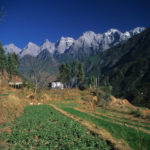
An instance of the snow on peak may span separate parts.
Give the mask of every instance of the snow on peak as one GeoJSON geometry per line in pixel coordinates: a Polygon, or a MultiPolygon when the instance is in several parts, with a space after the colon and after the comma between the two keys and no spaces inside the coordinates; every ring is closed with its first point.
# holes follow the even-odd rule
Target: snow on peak
{"type": "Polygon", "coordinates": [[[92,31],[86,31],[88,32],[84,32],[82,36],[95,36],[97,34],[92,31]]]}
{"type": "Polygon", "coordinates": [[[43,43],[40,48],[41,50],[42,51],[46,49],[47,50],[51,53],[53,54],[55,49],[55,44],[50,42],[47,38],[43,43]]]}
{"type": "Polygon", "coordinates": [[[61,39],[60,40],[56,42],[55,47],[56,47],[56,51],[61,54],[65,52],[65,50],[69,49],[72,44],[74,43],[74,39],[70,37],[61,37],[61,39]]]}
{"type": "Polygon", "coordinates": [[[116,32],[121,34],[121,32],[119,30],[115,29],[111,28],[113,29],[109,29],[109,30],[103,34],[107,35],[110,35],[116,33],[116,32]]]}
{"type": "Polygon", "coordinates": [[[29,42],[26,47],[34,47],[39,48],[39,46],[32,42],[29,42]]]}
{"type": "Polygon", "coordinates": [[[74,42],[74,39],[71,37],[63,37],[63,35],[59,41],[64,42],[70,43],[74,42]]]}
{"type": "Polygon", "coordinates": [[[137,27],[135,28],[129,32],[133,33],[133,35],[138,34],[145,30],[145,27],[137,27]]]}
{"type": "Polygon", "coordinates": [[[30,55],[34,57],[36,57],[40,52],[40,47],[37,45],[31,42],[30,42],[26,45],[28,46],[24,46],[26,47],[21,51],[20,56],[21,57],[25,56],[26,55],[30,55]]]}
{"type": "Polygon", "coordinates": [[[124,34],[125,36],[130,37],[131,36],[129,32],[127,30],[124,34]]]}
{"type": "Polygon", "coordinates": [[[9,52],[10,54],[14,53],[19,54],[21,50],[21,49],[16,46],[12,43],[11,44],[3,46],[6,56],[9,52]]]}

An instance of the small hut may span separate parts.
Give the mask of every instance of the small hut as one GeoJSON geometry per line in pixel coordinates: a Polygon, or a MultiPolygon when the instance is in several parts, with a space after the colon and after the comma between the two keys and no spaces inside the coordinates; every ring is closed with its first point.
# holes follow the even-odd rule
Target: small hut
{"type": "Polygon", "coordinates": [[[10,82],[8,83],[10,87],[17,88],[21,88],[23,84],[22,82],[10,82]]]}

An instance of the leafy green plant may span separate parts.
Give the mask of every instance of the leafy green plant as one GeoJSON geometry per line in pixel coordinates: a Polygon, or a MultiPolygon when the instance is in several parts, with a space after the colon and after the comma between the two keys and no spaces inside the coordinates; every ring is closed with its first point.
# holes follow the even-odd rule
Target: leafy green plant
{"type": "Polygon", "coordinates": [[[10,134],[6,132],[0,135],[1,140],[7,141],[6,142],[10,148],[11,149],[49,149],[53,150],[55,149],[66,150],[70,150],[70,149],[74,150],[78,149],[83,150],[87,149],[92,150],[100,150],[98,149],[108,150],[110,149],[108,145],[104,142],[99,139],[99,137],[90,134],[86,128],[82,126],[78,123],[64,116],[51,107],[47,105],[41,105],[37,106],[28,106],[25,108],[24,113],[21,117],[17,118],[14,122],[10,124],[10,127],[12,131],[12,133],[10,134]]]}

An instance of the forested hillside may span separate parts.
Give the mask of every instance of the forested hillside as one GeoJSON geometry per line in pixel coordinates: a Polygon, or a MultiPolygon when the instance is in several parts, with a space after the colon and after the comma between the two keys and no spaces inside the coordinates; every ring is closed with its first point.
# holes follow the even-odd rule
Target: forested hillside
{"type": "Polygon", "coordinates": [[[112,85],[113,89],[113,95],[117,96],[118,97],[124,97],[131,101],[134,104],[142,106],[146,106],[150,107],[150,91],[149,93],[150,85],[150,27],[143,32],[142,33],[137,35],[130,39],[126,42],[118,45],[98,55],[86,59],[85,64],[88,76],[92,76],[93,75],[100,78],[100,84],[103,84],[107,82],[112,85]]]}

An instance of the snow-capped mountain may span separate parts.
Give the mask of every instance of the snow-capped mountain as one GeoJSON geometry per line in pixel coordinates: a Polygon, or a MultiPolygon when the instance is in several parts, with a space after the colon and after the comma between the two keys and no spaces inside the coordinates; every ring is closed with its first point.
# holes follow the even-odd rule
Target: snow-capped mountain
{"type": "Polygon", "coordinates": [[[141,33],[145,28],[141,27],[138,27],[130,31],[125,31],[127,32],[123,33],[116,29],[111,29],[106,32],[102,34],[97,34],[92,31],[88,31],[84,33],[83,34],[82,36],[77,39],[69,49],[67,52],[73,55],[77,55],[79,50],[80,50],[80,53],[90,54],[89,55],[93,53],[93,48],[94,50],[94,52],[98,52],[103,51],[112,47],[121,42],[130,38],[134,35],[141,33]]]}
{"type": "Polygon", "coordinates": [[[13,44],[11,44],[3,46],[6,56],[9,52],[10,54],[14,53],[19,54],[21,51],[22,50],[13,44]]]}
{"type": "Polygon", "coordinates": [[[55,43],[51,43],[47,38],[40,47],[41,51],[46,50],[48,50],[52,55],[54,53],[55,49],[55,43]]]}
{"type": "Polygon", "coordinates": [[[74,43],[72,47],[73,49],[77,49],[81,47],[83,47],[87,48],[91,47],[95,48],[98,47],[99,43],[98,45],[100,39],[102,38],[102,34],[97,34],[92,31],[88,31],[84,33],[83,34],[83,35],[77,39],[74,43]]]}
{"type": "Polygon", "coordinates": [[[74,43],[74,39],[70,37],[66,37],[65,39],[65,37],[61,37],[61,39],[60,40],[56,42],[55,46],[56,50],[55,48],[56,52],[57,53],[61,54],[65,52],[65,50],[69,49],[72,44],[74,43]]]}
{"type": "Polygon", "coordinates": [[[60,55],[64,53],[66,53],[75,56],[82,54],[84,56],[94,54],[104,50],[108,49],[125,40],[127,40],[133,36],[142,32],[142,31],[146,29],[143,27],[137,27],[132,30],[128,31],[127,31],[123,33],[116,29],[111,29],[106,32],[102,34],[97,34],[92,31],[88,31],[84,33],[76,40],[75,40],[71,37],[63,37],[55,43],[52,43],[47,39],[43,42],[41,46],[39,46],[31,42],[30,41],[20,53],[20,49],[18,48],[13,44],[5,45],[4,48],[6,55],[9,51],[9,53],[13,53],[14,52],[19,55],[20,58],[24,57],[26,55],[30,55],[34,57],[36,57],[40,54],[45,50],[47,50],[50,54],[55,55],[55,54],[60,55]]]}
{"type": "Polygon", "coordinates": [[[24,49],[23,47],[23,49],[19,55],[20,57],[24,57],[26,55],[30,55],[34,57],[36,57],[40,52],[40,47],[35,44],[31,42],[30,41],[27,45],[27,47],[26,45],[24,49]]]}
{"type": "Polygon", "coordinates": [[[130,31],[130,33],[134,35],[141,33],[144,29],[145,31],[145,28],[143,27],[137,27],[130,31]]]}

